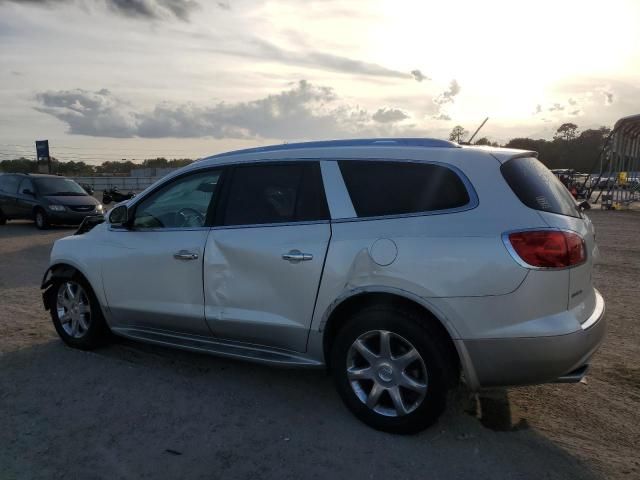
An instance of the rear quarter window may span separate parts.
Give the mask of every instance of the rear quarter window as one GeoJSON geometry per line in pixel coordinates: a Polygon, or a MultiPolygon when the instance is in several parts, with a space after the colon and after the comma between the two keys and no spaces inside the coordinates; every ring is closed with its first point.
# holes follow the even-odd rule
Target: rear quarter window
{"type": "Polygon", "coordinates": [[[18,185],[22,177],[20,177],[13,175],[0,175],[0,191],[13,195],[17,194],[18,185]]]}
{"type": "Polygon", "coordinates": [[[501,172],[507,183],[522,203],[533,209],[568,216],[581,217],[575,201],[567,189],[554,174],[537,159],[528,157],[510,159],[501,166],[501,172]]]}
{"type": "Polygon", "coordinates": [[[460,208],[470,203],[470,195],[458,174],[451,169],[441,165],[413,162],[348,160],[338,162],[349,194],[358,217],[368,217],[417,213],[460,208]]]}

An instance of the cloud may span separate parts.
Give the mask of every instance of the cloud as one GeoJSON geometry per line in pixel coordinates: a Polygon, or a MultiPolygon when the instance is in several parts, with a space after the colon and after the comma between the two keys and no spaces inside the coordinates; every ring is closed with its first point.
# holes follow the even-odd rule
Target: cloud
{"type": "Polygon", "coordinates": [[[454,103],[454,97],[460,93],[461,88],[457,81],[454,78],[450,83],[449,88],[445,91],[440,94],[434,101],[436,104],[442,105],[448,103],[454,103]]]}
{"type": "Polygon", "coordinates": [[[390,109],[383,108],[379,109],[373,114],[372,119],[377,122],[382,123],[392,123],[401,121],[410,117],[406,113],[398,109],[388,108],[390,109]]]}
{"type": "Polygon", "coordinates": [[[109,90],[103,89],[96,92],[91,92],[80,89],[76,90],[40,93],[35,97],[41,106],[36,108],[38,111],[49,114],[68,124],[70,133],[81,135],[95,135],[97,131],[102,133],[98,136],[122,138],[130,137],[135,127],[135,117],[128,112],[127,104],[113,96],[109,90]]]}
{"type": "Polygon", "coordinates": [[[571,112],[570,111],[570,115],[575,116],[579,115],[582,112],[580,111],[582,110],[579,109],[575,110],[571,112]]]}
{"type": "MultiPolygon", "coordinates": [[[[101,0],[101,3],[113,12],[126,17],[151,20],[178,19],[184,21],[188,21],[191,14],[201,6],[196,0],[101,0]]],[[[9,2],[23,4],[52,6],[59,4],[69,4],[80,3],[74,0],[0,0],[0,4],[9,2]]],[[[223,8],[221,4],[225,2],[219,2],[218,5],[223,8]]]]}
{"type": "Polygon", "coordinates": [[[416,69],[417,70],[413,70],[410,72],[416,81],[421,82],[425,80],[431,80],[431,78],[423,74],[420,70],[416,69]]]}
{"type": "Polygon", "coordinates": [[[200,6],[195,0],[106,0],[107,7],[122,15],[129,17],[147,19],[157,19],[176,18],[187,22],[190,14],[200,6]]]}
{"type": "Polygon", "coordinates": [[[370,76],[408,79],[415,78],[415,75],[387,68],[380,65],[342,56],[319,51],[295,51],[282,48],[270,42],[257,38],[249,38],[243,46],[228,47],[218,46],[208,49],[214,52],[266,61],[321,69],[353,74],[370,76]]]}
{"type": "Polygon", "coordinates": [[[559,103],[554,103],[553,106],[549,107],[548,110],[549,111],[551,112],[556,111],[561,111],[565,110],[565,107],[559,103]]]}
{"type": "Polygon", "coordinates": [[[120,99],[105,89],[94,92],[80,89],[68,91],[51,91],[38,94],[36,98],[40,105],[35,110],[51,115],[67,124],[69,133],[99,137],[188,138],[202,137],[225,138],[264,138],[286,140],[313,138],[341,138],[360,135],[375,136],[403,134],[423,134],[411,126],[395,127],[394,123],[409,116],[398,109],[380,109],[372,116],[367,110],[342,103],[332,88],[314,85],[302,79],[281,92],[251,101],[205,105],[190,103],[176,104],[162,103],[147,111],[137,111],[128,103],[120,99]]]}
{"type": "Polygon", "coordinates": [[[577,101],[572,98],[569,98],[568,101],[569,105],[573,106],[577,105],[577,101]]]}
{"type": "Polygon", "coordinates": [[[447,121],[452,119],[446,112],[442,112],[445,105],[453,103],[455,101],[455,97],[461,92],[461,88],[457,80],[453,79],[450,83],[448,89],[441,93],[433,99],[433,103],[434,103],[436,107],[436,111],[432,117],[433,119],[447,121]]]}
{"type": "Polygon", "coordinates": [[[538,114],[542,112],[542,106],[541,104],[537,104],[536,107],[535,114],[538,114]]]}

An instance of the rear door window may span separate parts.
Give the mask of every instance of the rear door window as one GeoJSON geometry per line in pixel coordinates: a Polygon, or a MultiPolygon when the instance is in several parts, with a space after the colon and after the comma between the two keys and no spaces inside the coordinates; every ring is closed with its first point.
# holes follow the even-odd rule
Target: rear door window
{"type": "Polygon", "coordinates": [[[523,204],[533,209],[568,216],[581,217],[575,201],[567,189],[555,175],[537,159],[528,157],[510,159],[501,166],[501,173],[512,190],[523,204]]]}
{"type": "Polygon", "coordinates": [[[297,162],[285,164],[259,164],[238,166],[233,169],[226,201],[226,206],[221,223],[226,226],[267,224],[325,220],[329,218],[318,162],[297,162]]]}
{"type": "Polygon", "coordinates": [[[453,209],[463,207],[470,203],[470,196],[463,182],[456,172],[444,166],[435,164],[410,162],[373,161],[349,160],[338,162],[349,194],[358,217],[368,217],[417,213],[453,209]]]}

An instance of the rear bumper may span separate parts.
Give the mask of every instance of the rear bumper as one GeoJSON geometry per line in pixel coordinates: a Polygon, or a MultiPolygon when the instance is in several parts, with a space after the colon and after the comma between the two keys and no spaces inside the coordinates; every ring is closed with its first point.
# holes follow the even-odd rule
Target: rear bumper
{"type": "Polygon", "coordinates": [[[589,360],[602,343],[606,331],[605,306],[601,295],[596,291],[597,300],[592,314],[579,329],[571,333],[553,336],[462,340],[468,357],[467,369],[473,381],[472,387],[484,387],[579,381],[586,372],[589,360]]]}

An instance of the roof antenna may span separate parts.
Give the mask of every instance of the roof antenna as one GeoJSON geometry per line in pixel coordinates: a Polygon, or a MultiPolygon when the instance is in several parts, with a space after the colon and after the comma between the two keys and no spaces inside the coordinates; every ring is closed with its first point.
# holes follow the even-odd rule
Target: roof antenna
{"type": "Polygon", "coordinates": [[[470,138],[466,143],[467,145],[471,145],[472,140],[473,140],[478,133],[483,127],[486,123],[488,121],[489,117],[486,117],[485,119],[476,130],[470,138]]]}

